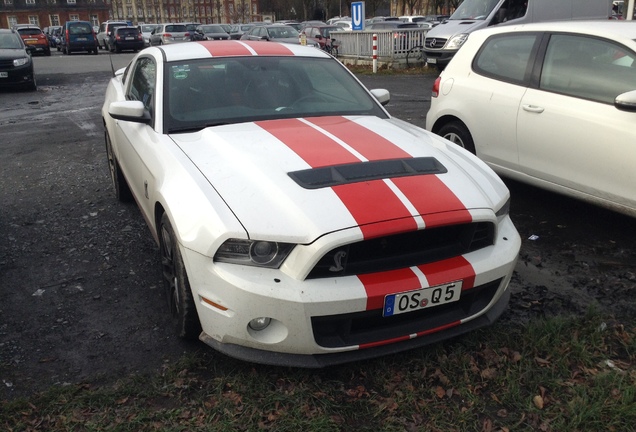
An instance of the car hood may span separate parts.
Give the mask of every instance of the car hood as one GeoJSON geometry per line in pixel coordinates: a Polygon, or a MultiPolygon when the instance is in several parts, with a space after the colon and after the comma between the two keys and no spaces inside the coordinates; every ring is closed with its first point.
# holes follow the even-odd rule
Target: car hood
{"type": "Polygon", "coordinates": [[[298,243],[308,243],[327,233],[358,226],[374,226],[381,231],[388,221],[417,219],[422,227],[422,214],[435,215],[436,220],[453,218],[460,213],[465,216],[475,209],[491,209],[503,203],[508,193],[500,179],[486,166],[471,155],[442,139],[402,121],[363,116],[359,117],[328,117],[276,120],[211,127],[195,133],[169,135],[175,144],[182,150],[227,204],[252,238],[276,238],[298,243]],[[382,162],[390,160],[414,161],[414,158],[434,158],[445,172],[435,174],[396,176],[382,172],[382,162]],[[343,176],[333,170],[348,164],[353,169],[343,176]]]}
{"type": "Polygon", "coordinates": [[[26,57],[27,55],[25,50],[23,49],[6,49],[2,48],[1,50],[0,48],[0,60],[9,60],[26,57]]]}

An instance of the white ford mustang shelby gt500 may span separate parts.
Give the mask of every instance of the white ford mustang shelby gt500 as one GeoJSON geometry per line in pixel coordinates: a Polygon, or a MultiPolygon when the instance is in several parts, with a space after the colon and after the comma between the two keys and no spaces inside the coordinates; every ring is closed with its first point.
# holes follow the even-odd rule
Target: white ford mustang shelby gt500
{"type": "Polygon", "coordinates": [[[499,178],[474,156],[446,140],[390,116],[381,105],[390,101],[387,90],[368,90],[337,60],[320,50],[307,46],[255,41],[210,41],[146,48],[110,81],[102,110],[108,161],[115,191],[120,200],[134,198],[159,245],[164,278],[173,319],[179,336],[198,339],[230,356],[258,363],[318,367],[396,352],[445,339],[491,323],[503,312],[509,299],[508,286],[520,247],[520,238],[509,217],[509,192],[499,178]]]}

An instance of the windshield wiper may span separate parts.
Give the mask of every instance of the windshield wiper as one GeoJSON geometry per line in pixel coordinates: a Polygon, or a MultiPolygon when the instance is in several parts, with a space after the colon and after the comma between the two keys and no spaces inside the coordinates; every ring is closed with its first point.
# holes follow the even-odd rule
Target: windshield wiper
{"type": "Polygon", "coordinates": [[[168,130],[168,134],[175,133],[186,133],[197,132],[203,129],[210,127],[220,126],[230,124],[229,122],[214,122],[203,125],[200,125],[188,127],[178,128],[173,128],[168,130]]]}

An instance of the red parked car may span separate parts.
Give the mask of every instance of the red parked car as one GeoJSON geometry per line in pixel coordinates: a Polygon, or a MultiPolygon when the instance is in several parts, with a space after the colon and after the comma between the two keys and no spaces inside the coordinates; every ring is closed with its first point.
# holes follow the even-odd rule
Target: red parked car
{"type": "Polygon", "coordinates": [[[49,40],[42,30],[38,26],[27,24],[20,24],[13,27],[17,31],[25,44],[25,45],[33,47],[33,53],[41,53],[47,56],[51,55],[49,40]]]}

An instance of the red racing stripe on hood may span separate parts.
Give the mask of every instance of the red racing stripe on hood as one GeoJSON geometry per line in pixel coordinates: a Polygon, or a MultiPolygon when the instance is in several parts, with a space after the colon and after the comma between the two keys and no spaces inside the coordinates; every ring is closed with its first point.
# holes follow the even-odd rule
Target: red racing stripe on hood
{"type": "Polygon", "coordinates": [[[346,143],[362,155],[369,160],[379,160],[401,158],[409,158],[411,156],[393,143],[383,137],[352,121],[342,117],[320,117],[308,119],[310,122],[318,126],[346,143]]]}
{"type": "MultiPolygon", "coordinates": [[[[443,224],[466,223],[472,221],[472,217],[458,197],[448,188],[438,176],[432,175],[395,178],[391,180],[409,200],[423,218],[427,227],[435,226],[443,224]],[[456,211],[451,219],[445,214],[439,218],[440,212],[456,211]]],[[[345,142],[368,160],[376,160],[411,157],[410,155],[388,140],[365,127],[343,117],[322,117],[309,119],[309,121],[345,142]]]]}
{"type": "MultiPolygon", "coordinates": [[[[375,180],[373,181],[354,183],[336,186],[332,188],[360,227],[365,238],[369,238],[390,233],[403,232],[416,229],[417,225],[406,207],[384,181],[375,180]]],[[[295,119],[258,122],[256,124],[277,138],[291,149],[308,164],[313,168],[350,163],[361,162],[359,158],[333,139],[299,120],[295,119]]]]}
{"type": "Polygon", "coordinates": [[[294,56],[293,52],[287,47],[283,44],[274,42],[243,41],[240,41],[247,45],[255,51],[259,55],[266,55],[289,56],[294,56]]]}
{"type": "Polygon", "coordinates": [[[227,41],[214,41],[198,42],[206,48],[210,53],[213,57],[234,56],[248,56],[254,54],[246,46],[241,43],[237,41],[225,40],[227,41]]]}

